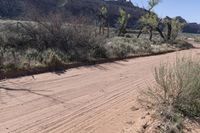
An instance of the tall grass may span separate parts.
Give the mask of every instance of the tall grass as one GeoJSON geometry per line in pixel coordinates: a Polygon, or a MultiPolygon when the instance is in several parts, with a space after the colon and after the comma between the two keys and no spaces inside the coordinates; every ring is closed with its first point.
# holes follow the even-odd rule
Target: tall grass
{"type": "Polygon", "coordinates": [[[152,87],[150,87],[148,92],[148,96],[150,96],[152,104],[157,108],[157,111],[161,117],[163,121],[162,128],[163,131],[168,132],[181,132],[181,131],[183,127],[182,123],[182,119],[186,117],[191,118],[199,118],[200,116],[200,62],[195,60],[191,58],[178,58],[174,64],[164,64],[157,68],[155,68],[155,74],[154,72],[155,77],[156,85],[152,87]]]}

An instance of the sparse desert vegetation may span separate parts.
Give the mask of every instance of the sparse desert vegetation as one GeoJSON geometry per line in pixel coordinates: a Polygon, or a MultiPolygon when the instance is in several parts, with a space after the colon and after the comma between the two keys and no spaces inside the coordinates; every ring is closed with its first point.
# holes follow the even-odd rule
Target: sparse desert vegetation
{"type": "Polygon", "coordinates": [[[199,37],[198,35],[194,37],[194,41],[198,43],[200,42],[200,35],[199,37]]]}
{"type": "MultiPolygon", "coordinates": [[[[161,19],[154,13],[152,11],[159,3],[159,1],[150,0],[147,12],[139,19],[139,30],[128,30],[127,27],[131,15],[123,8],[119,8],[119,17],[117,22],[118,26],[117,28],[110,28],[109,21],[109,8],[106,6],[101,6],[97,14],[97,19],[93,20],[85,16],[75,17],[67,17],[61,12],[50,12],[47,14],[42,14],[30,3],[30,8],[26,13],[24,19],[27,21],[20,21],[2,20],[1,23],[0,41],[1,69],[0,68],[1,78],[12,77],[19,74],[37,73],[35,72],[46,70],[54,70],[66,68],[69,64],[78,63],[86,63],[95,62],[103,59],[122,58],[133,56],[139,56],[157,54],[192,48],[192,45],[181,39],[177,39],[177,38],[183,27],[184,23],[180,22],[177,18],[172,19],[168,17],[161,19]],[[97,22],[96,26],[93,22],[97,22]]],[[[8,5],[10,3],[3,3],[8,5]]]]}
{"type": "MultiPolygon", "coordinates": [[[[61,13],[52,13],[46,16],[41,16],[34,10],[29,13],[32,21],[11,21],[1,20],[1,27],[0,37],[1,67],[0,71],[1,75],[1,78],[12,77],[18,74],[25,74],[38,72],[45,70],[54,70],[66,68],[69,64],[78,63],[86,63],[95,62],[102,59],[123,58],[131,56],[139,56],[163,53],[192,48],[192,45],[183,40],[176,40],[177,34],[181,30],[180,27],[176,30],[176,35],[170,34],[172,36],[164,38],[155,32],[150,34],[151,38],[148,37],[148,28],[143,28],[140,32],[145,33],[138,38],[137,33],[142,34],[137,31],[126,30],[129,15],[124,10],[120,9],[118,10],[122,13],[119,19],[120,28],[118,29],[109,28],[106,19],[100,18],[100,23],[99,27],[90,25],[92,21],[86,17],[72,18],[67,20],[61,13]]],[[[99,12],[105,16],[106,16],[107,11],[105,6],[99,12]]],[[[165,31],[160,31],[159,29],[161,35],[165,35],[165,31]]],[[[152,22],[158,21],[156,19],[152,22]]],[[[153,23],[147,25],[154,25],[153,23]]]]}
{"type": "Polygon", "coordinates": [[[174,133],[187,132],[186,128],[188,123],[183,122],[187,119],[189,119],[192,121],[198,120],[200,116],[200,95],[199,91],[200,79],[200,64],[198,60],[191,57],[184,57],[182,58],[177,58],[174,63],[169,63],[161,64],[159,67],[155,68],[154,77],[156,82],[155,85],[150,86],[148,90],[145,93],[148,100],[144,100],[150,106],[155,110],[155,114],[159,121],[157,124],[156,129],[161,132],[170,133],[174,133]]]}
{"type": "Polygon", "coordinates": [[[180,16],[172,18],[168,16],[161,18],[159,13],[155,12],[156,8],[162,1],[160,0],[146,0],[146,7],[139,7],[134,5],[131,1],[123,0],[61,0],[57,1],[53,0],[0,0],[0,119],[0,133],[6,133],[11,132],[22,133],[53,132],[58,133],[62,132],[79,133],[103,133],[175,133],[200,132],[200,61],[199,59],[200,35],[192,33],[199,33],[199,24],[194,23],[189,23],[180,16]],[[154,68],[154,72],[152,77],[152,69],[154,68]],[[146,82],[150,83],[148,86],[146,82]]]}

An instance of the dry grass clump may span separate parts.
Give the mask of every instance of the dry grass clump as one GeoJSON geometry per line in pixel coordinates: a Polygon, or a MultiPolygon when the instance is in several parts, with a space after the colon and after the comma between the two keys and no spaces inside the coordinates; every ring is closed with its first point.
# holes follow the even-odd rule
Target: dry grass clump
{"type": "Polygon", "coordinates": [[[192,60],[194,59],[180,58],[182,59],[177,59],[177,61],[173,64],[166,64],[162,65],[158,68],[155,68],[155,74],[156,86],[150,87],[148,93],[147,93],[151,100],[152,105],[157,108],[157,112],[159,115],[162,121],[161,125],[159,127],[163,132],[172,133],[177,133],[182,132],[183,128],[183,121],[182,121],[185,117],[192,118],[199,118],[200,116],[200,62],[198,61],[192,60]]]}

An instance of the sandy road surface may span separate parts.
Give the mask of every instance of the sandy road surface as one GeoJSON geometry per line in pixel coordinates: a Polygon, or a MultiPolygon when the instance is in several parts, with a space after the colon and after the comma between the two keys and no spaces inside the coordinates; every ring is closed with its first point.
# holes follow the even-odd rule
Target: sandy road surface
{"type": "Polygon", "coordinates": [[[153,77],[152,73],[154,67],[159,66],[161,62],[165,62],[167,61],[171,62],[178,56],[187,55],[200,57],[200,49],[193,49],[189,50],[157,56],[144,57],[140,58],[114,62],[88,67],[83,67],[67,70],[66,72],[58,74],[50,73],[35,75],[34,78],[30,76],[4,81],[3,83],[6,89],[0,89],[0,133],[133,133],[139,131],[143,125],[145,120],[144,117],[147,112],[137,104],[137,97],[140,96],[140,90],[145,88],[148,84],[153,82],[153,77]],[[18,90],[13,90],[13,88],[18,90]]]}

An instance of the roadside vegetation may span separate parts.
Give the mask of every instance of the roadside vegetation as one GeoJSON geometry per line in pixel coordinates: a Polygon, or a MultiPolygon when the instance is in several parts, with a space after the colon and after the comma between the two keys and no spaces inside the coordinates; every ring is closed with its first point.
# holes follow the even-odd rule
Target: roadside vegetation
{"type": "Polygon", "coordinates": [[[159,123],[155,128],[159,131],[166,133],[175,133],[188,132],[185,123],[186,118],[192,121],[198,120],[200,117],[200,65],[199,61],[191,58],[178,58],[175,63],[171,64],[167,63],[168,64],[163,64],[159,67],[155,69],[154,75],[156,84],[150,87],[146,93],[147,99],[146,101],[151,108],[155,110],[155,114],[158,119],[159,123]]]}
{"type": "Polygon", "coordinates": [[[130,16],[123,8],[119,8],[118,28],[114,29],[109,26],[108,7],[104,6],[100,7],[96,20],[92,20],[84,16],[77,18],[66,18],[62,12],[56,12],[45,15],[40,14],[32,5],[29,10],[25,15],[25,21],[18,21],[2,20],[0,24],[0,78],[12,77],[12,76],[19,72],[21,73],[31,71],[39,71],[44,69],[49,70],[65,69],[69,64],[78,63],[87,63],[110,58],[125,58],[129,56],[135,56],[156,54],[191,48],[193,46],[183,40],[177,39],[178,35],[181,31],[182,27],[184,24],[174,19],[161,19],[153,12],[153,8],[161,1],[157,0],[149,0],[149,5],[148,12],[143,16],[141,18],[139,22],[138,30],[127,29],[127,24],[129,20],[130,16]]]}
{"type": "Polygon", "coordinates": [[[178,38],[180,40],[184,40],[193,41],[197,43],[200,43],[200,34],[184,33],[183,33],[179,35],[178,38]]]}
{"type": "Polygon", "coordinates": [[[200,43],[200,36],[195,36],[194,39],[195,42],[200,43]]]}
{"type": "MultiPolygon", "coordinates": [[[[90,19],[85,16],[81,16],[77,18],[66,18],[62,12],[54,12],[43,15],[36,11],[37,9],[33,7],[25,14],[25,18],[21,20],[0,20],[0,79],[10,78],[22,74],[36,73],[45,70],[49,71],[62,70],[73,64],[80,63],[91,63],[109,59],[123,59],[129,57],[144,56],[165,53],[192,48],[193,46],[185,40],[191,38],[196,42],[200,43],[200,37],[196,35],[185,35],[179,36],[185,24],[181,22],[176,18],[159,18],[157,14],[153,10],[160,2],[160,0],[149,0],[147,9],[145,9],[146,13],[140,19],[137,24],[136,29],[128,29],[127,26],[131,15],[124,9],[119,7],[119,13],[118,24],[116,28],[110,27],[108,11],[108,7],[104,6],[100,7],[95,20],[90,19]]],[[[148,98],[148,107],[151,103],[160,124],[155,128],[159,131],[166,133],[179,133],[184,132],[185,127],[184,122],[186,118],[194,120],[200,118],[200,63],[191,59],[182,58],[177,60],[174,64],[164,64],[155,69],[154,77],[157,85],[149,87],[148,92],[145,93],[148,98]]],[[[17,16],[14,11],[18,9],[13,9],[13,16],[17,16]]],[[[8,6],[10,3],[3,3],[8,6]]],[[[12,8],[14,5],[10,5],[12,8]]]]}
{"type": "MultiPolygon", "coordinates": [[[[193,122],[200,119],[200,71],[200,65],[199,60],[195,60],[191,58],[178,58],[175,63],[171,64],[169,63],[163,64],[159,67],[155,69],[154,76],[156,81],[155,85],[149,87],[148,91],[144,92],[145,96],[145,99],[143,99],[147,104],[147,106],[153,110],[156,119],[151,130],[155,128],[155,132],[170,133],[176,133],[191,132],[187,128],[188,124],[185,120],[193,121],[193,122]]],[[[153,8],[161,1],[158,0],[149,0],[149,8],[147,9],[148,13],[143,16],[140,20],[140,30],[137,38],[140,38],[141,35],[146,32],[149,34],[149,40],[152,41],[156,31],[158,36],[159,35],[163,42],[172,46],[176,44],[180,47],[189,46],[182,40],[186,40],[193,41],[198,43],[200,42],[199,35],[185,34],[180,35],[180,30],[184,27],[184,23],[182,23],[176,18],[172,19],[168,17],[163,19],[159,19],[156,14],[152,12],[153,8]]]]}

